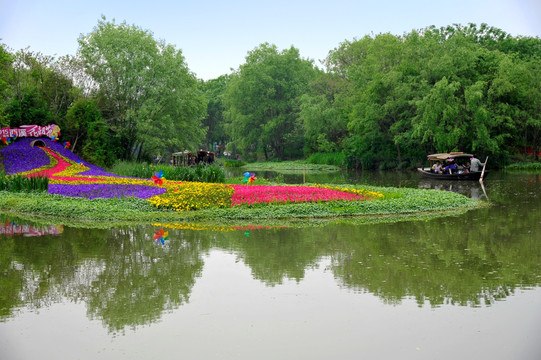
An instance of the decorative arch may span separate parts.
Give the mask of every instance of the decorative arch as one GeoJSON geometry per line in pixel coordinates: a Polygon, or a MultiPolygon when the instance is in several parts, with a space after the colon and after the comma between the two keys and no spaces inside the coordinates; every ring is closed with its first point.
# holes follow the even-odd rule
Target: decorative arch
{"type": "Polygon", "coordinates": [[[31,147],[46,147],[45,141],[37,139],[39,140],[35,140],[30,143],[31,147]]]}

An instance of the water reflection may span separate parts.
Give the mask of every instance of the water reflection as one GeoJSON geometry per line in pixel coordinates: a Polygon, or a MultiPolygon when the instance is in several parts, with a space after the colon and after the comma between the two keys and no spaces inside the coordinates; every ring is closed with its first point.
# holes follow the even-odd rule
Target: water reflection
{"type": "MultiPolygon", "coordinates": [[[[296,228],[249,226],[212,227],[201,224],[155,224],[148,226],[101,229],[81,229],[66,227],[58,235],[35,238],[0,236],[0,317],[5,320],[14,317],[18,308],[39,308],[66,299],[85,302],[89,318],[101,320],[106,328],[113,332],[158,321],[163,314],[188,303],[194,285],[202,274],[210,250],[232,254],[250,269],[252,277],[268,287],[278,286],[287,281],[303,282],[307,271],[324,267],[342,288],[361,293],[370,292],[389,304],[399,304],[406,298],[413,298],[420,306],[450,304],[469,306],[489,305],[521,289],[541,285],[541,219],[539,210],[541,182],[539,177],[510,175],[487,182],[487,189],[495,205],[458,215],[428,220],[359,226],[338,223],[330,225],[296,228]],[[164,246],[156,243],[156,235],[169,236],[164,246]]],[[[11,220],[17,226],[31,228],[38,225],[11,220]]]]}
{"type": "MultiPolygon", "coordinates": [[[[417,172],[409,171],[371,171],[351,170],[343,169],[336,171],[298,170],[278,170],[272,171],[256,170],[252,171],[248,167],[248,171],[256,173],[258,177],[273,181],[282,182],[288,184],[316,183],[325,184],[367,184],[381,186],[406,186],[415,187],[419,179],[417,172]]],[[[242,173],[247,170],[228,168],[226,175],[228,177],[242,177],[242,173]]]]}
{"type": "Polygon", "coordinates": [[[427,179],[423,179],[418,182],[418,187],[425,189],[433,189],[443,191],[447,191],[456,192],[474,199],[483,200],[489,200],[484,184],[477,181],[446,181],[427,179]]]}
{"type": "Polygon", "coordinates": [[[20,223],[16,223],[8,218],[5,218],[2,225],[0,225],[0,235],[5,235],[9,236],[22,235],[22,236],[31,237],[47,235],[60,235],[63,231],[63,225],[44,225],[28,224],[24,222],[20,223]]]}

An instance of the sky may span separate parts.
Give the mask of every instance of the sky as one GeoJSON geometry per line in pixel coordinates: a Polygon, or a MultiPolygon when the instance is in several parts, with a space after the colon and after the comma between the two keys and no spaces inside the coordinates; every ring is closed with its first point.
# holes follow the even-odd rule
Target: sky
{"type": "Polygon", "coordinates": [[[88,1],[66,0],[0,0],[0,41],[13,51],[28,48],[32,51],[54,56],[75,55],[78,48],[77,38],[92,32],[103,14],[108,20],[137,26],[153,33],[155,39],[163,40],[181,50],[189,69],[200,79],[209,80],[230,73],[244,63],[247,53],[265,42],[276,45],[280,51],[295,46],[303,58],[312,59],[316,65],[343,42],[381,33],[400,35],[433,25],[437,27],[455,24],[486,23],[514,36],[541,37],[541,0],[374,0],[370,1],[358,0],[250,0],[194,0],[145,0],[94,0],[88,1]]]}

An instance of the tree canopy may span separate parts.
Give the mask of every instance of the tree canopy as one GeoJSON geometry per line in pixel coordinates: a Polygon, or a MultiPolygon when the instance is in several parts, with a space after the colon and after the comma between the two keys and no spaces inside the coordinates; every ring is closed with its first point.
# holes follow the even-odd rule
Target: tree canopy
{"type": "Polygon", "coordinates": [[[128,158],[136,144],[145,144],[146,148],[152,152],[198,145],[203,140],[205,133],[201,125],[201,121],[205,115],[206,101],[198,86],[195,76],[190,72],[180,51],[162,41],[157,41],[149,31],[124,23],[107,22],[103,17],[92,32],[79,38],[79,55],[83,62],[84,68],[96,83],[96,95],[100,100],[100,105],[104,119],[119,141],[123,152],[117,155],[121,158],[128,158]]]}
{"type": "Polygon", "coordinates": [[[385,33],[342,42],[322,62],[324,69],[318,69],[312,60],[303,58],[294,46],[280,51],[275,44],[263,43],[248,52],[244,63],[231,73],[206,81],[198,80],[190,71],[181,51],[155,38],[149,30],[102,18],[91,32],[79,37],[79,49],[76,57],[65,56],[58,59],[25,49],[13,53],[5,44],[0,47],[0,124],[14,127],[23,124],[58,124],[75,152],[90,156],[101,165],[135,157],[148,159],[157,153],[219,146],[246,159],[292,159],[321,154],[338,154],[348,167],[381,168],[413,167],[424,161],[426,153],[456,151],[474,152],[480,156],[488,155],[499,165],[526,158],[537,159],[541,148],[541,39],[511,35],[485,24],[454,25],[438,28],[433,26],[400,35],[385,33]]]}
{"type": "Polygon", "coordinates": [[[229,123],[229,134],[233,143],[246,154],[262,151],[268,159],[270,151],[280,159],[301,154],[303,139],[302,128],[298,126],[298,119],[299,107],[298,98],[308,90],[309,82],[316,75],[311,61],[301,58],[298,50],[293,47],[279,52],[276,46],[265,43],[248,53],[244,64],[233,74],[224,95],[227,116],[229,123]]]}

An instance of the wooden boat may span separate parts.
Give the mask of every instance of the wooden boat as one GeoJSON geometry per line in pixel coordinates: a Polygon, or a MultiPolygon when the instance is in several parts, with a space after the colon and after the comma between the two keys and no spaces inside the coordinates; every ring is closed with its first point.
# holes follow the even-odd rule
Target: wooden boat
{"type": "MultiPolygon", "coordinates": [[[[431,171],[431,166],[427,168],[418,168],[418,171],[425,177],[433,179],[448,180],[480,180],[481,175],[486,176],[488,171],[484,170],[484,175],[482,171],[473,171],[467,172],[460,169],[456,172],[451,174],[445,173],[438,174],[431,171]]],[[[453,159],[458,166],[464,166],[474,155],[461,152],[452,152],[450,153],[441,153],[428,155],[428,159],[431,164],[435,161],[439,161],[443,163],[449,159],[453,159]]]]}

